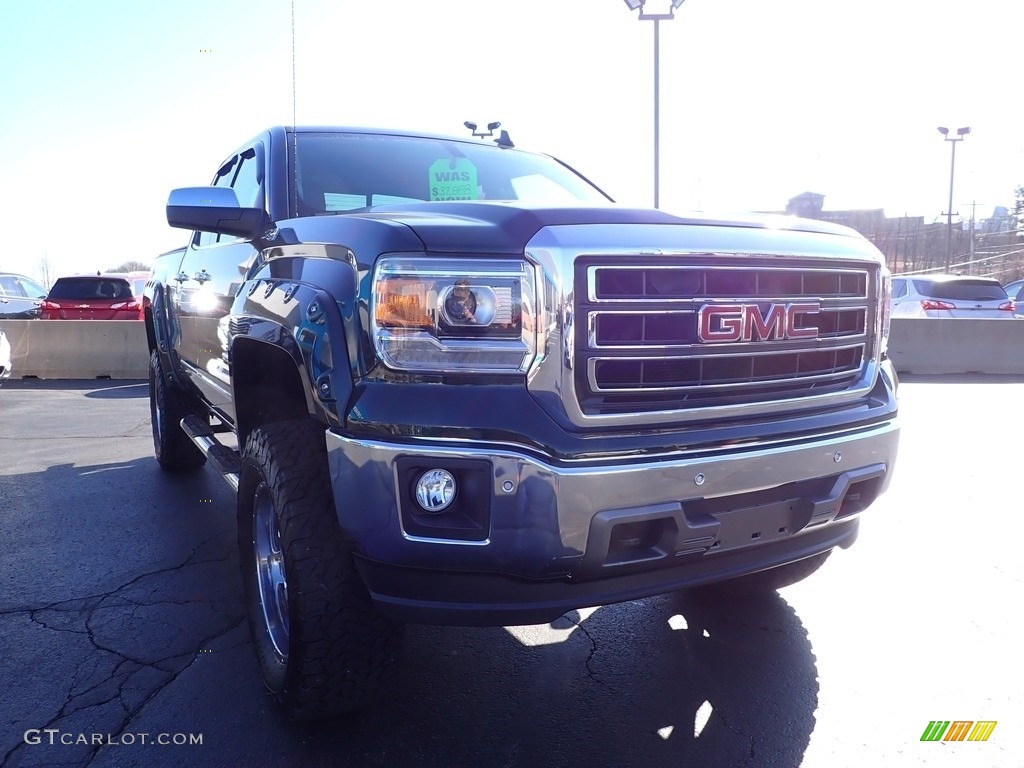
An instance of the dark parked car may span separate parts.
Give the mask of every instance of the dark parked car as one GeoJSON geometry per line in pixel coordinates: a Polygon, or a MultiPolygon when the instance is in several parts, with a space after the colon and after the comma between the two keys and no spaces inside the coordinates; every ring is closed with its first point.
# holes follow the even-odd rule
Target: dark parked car
{"type": "Polygon", "coordinates": [[[141,320],[143,316],[141,300],[134,295],[132,284],[122,275],[91,275],[58,278],[42,303],[42,319],[97,320],[141,320]]]}
{"type": "Polygon", "coordinates": [[[31,319],[40,317],[40,306],[47,293],[46,289],[34,280],[23,275],[12,273],[0,273],[0,318],[15,319],[31,319]]]}

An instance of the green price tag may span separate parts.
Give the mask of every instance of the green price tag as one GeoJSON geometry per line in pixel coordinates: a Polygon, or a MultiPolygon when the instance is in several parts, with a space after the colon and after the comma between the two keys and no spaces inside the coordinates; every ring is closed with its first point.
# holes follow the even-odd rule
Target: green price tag
{"type": "Polygon", "coordinates": [[[466,158],[438,160],[431,165],[429,169],[430,181],[430,201],[471,200],[478,199],[477,172],[476,168],[466,158]]]}

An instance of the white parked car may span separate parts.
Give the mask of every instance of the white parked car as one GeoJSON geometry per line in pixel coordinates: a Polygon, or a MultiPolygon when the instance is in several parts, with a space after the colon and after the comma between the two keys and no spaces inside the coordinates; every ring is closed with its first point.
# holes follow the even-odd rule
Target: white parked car
{"type": "Polygon", "coordinates": [[[6,336],[0,328],[0,382],[10,377],[11,373],[12,359],[11,347],[6,336]]]}
{"type": "Polygon", "coordinates": [[[929,275],[897,276],[892,279],[892,317],[1006,319],[1015,319],[1014,303],[996,278],[949,275],[929,275]]]}

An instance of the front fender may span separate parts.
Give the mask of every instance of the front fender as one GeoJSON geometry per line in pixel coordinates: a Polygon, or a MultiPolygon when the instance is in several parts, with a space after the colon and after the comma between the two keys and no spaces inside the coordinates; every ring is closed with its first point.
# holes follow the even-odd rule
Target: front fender
{"type": "Polygon", "coordinates": [[[150,352],[159,351],[165,376],[169,382],[180,383],[183,379],[180,374],[178,351],[181,336],[180,327],[176,319],[169,309],[169,302],[166,297],[166,287],[160,283],[150,283],[143,298],[147,340],[150,352]]]}
{"type": "Polygon", "coordinates": [[[242,286],[227,322],[227,340],[232,381],[233,398],[236,403],[240,445],[255,425],[267,419],[311,416],[331,426],[343,426],[345,413],[354,390],[346,344],[345,326],[337,303],[324,289],[290,279],[279,279],[266,271],[242,286]],[[259,407],[244,407],[254,401],[259,407]]]}

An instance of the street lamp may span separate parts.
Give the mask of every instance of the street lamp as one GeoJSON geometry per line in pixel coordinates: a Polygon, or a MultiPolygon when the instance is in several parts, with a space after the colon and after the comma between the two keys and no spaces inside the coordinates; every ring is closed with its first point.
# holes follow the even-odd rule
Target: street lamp
{"type": "Polygon", "coordinates": [[[685,0],[662,0],[663,12],[648,12],[645,7],[647,0],[624,0],[631,12],[639,9],[639,20],[649,20],[654,22],[654,209],[659,208],[659,167],[660,113],[659,62],[660,56],[659,33],[659,24],[661,20],[670,20],[674,18],[674,11],[680,7],[685,0]]]}
{"type": "Polygon", "coordinates": [[[963,127],[957,128],[955,136],[950,136],[948,128],[939,126],[937,130],[943,135],[945,141],[951,142],[951,163],[949,197],[947,212],[947,241],[945,269],[948,273],[950,268],[952,256],[952,218],[953,192],[956,143],[963,140],[965,135],[970,134],[970,127],[963,127]]]}

